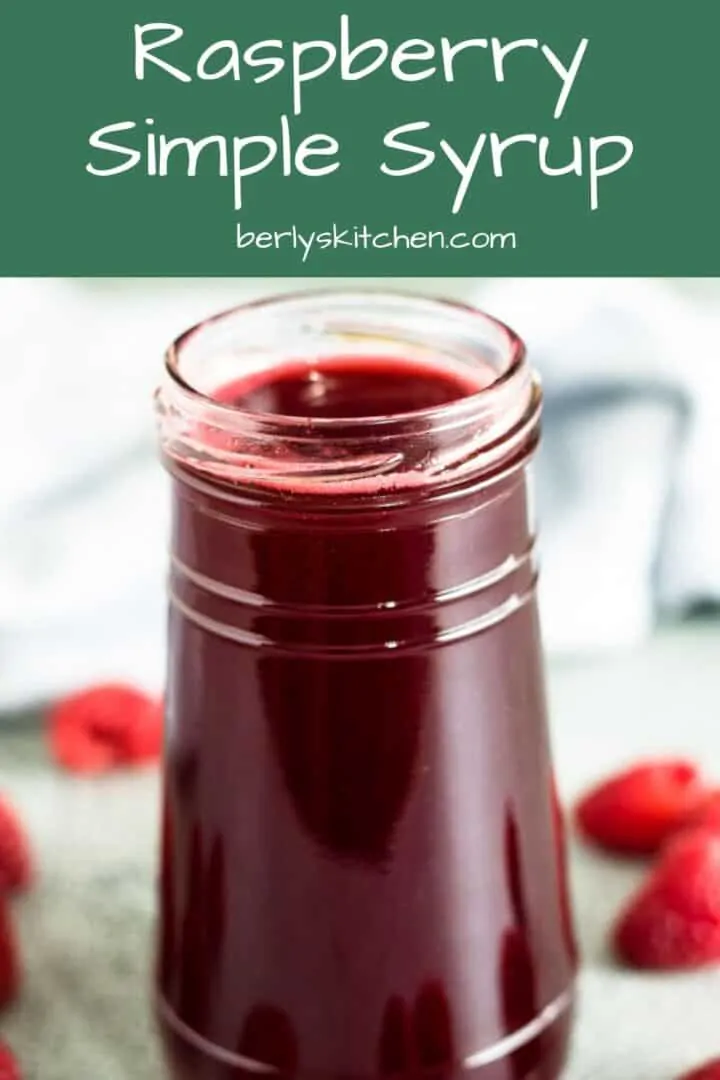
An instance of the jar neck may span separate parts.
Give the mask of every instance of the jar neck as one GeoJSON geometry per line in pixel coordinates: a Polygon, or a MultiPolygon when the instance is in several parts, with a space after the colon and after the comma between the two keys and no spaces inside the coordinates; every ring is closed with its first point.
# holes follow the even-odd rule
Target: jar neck
{"type": "Polygon", "coordinates": [[[481,312],[448,302],[372,292],[335,292],[294,295],[234,309],[190,330],[167,353],[165,376],[156,396],[162,450],[171,467],[191,471],[207,482],[224,487],[292,496],[367,497],[425,493],[494,475],[524,461],[536,444],[541,397],[539,385],[527,362],[522,342],[505,326],[481,312]],[[345,365],[390,363],[409,378],[452,377],[464,390],[446,404],[417,410],[364,416],[278,415],[227,403],[223,389],[240,381],[270,378],[288,362],[316,375],[330,360],[339,371],[345,365]]]}

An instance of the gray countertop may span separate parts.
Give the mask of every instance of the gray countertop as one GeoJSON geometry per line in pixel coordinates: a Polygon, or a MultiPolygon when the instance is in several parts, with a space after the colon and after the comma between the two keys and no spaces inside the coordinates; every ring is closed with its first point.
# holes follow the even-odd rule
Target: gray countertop
{"type": "MultiPolygon", "coordinates": [[[[20,1004],[0,1018],[0,1034],[11,1042],[25,1065],[27,1080],[156,1080],[158,1071],[149,1013],[149,969],[157,807],[157,775],[153,772],[94,780],[65,777],[49,766],[36,727],[16,724],[0,738],[0,788],[13,795],[31,831],[41,873],[36,890],[17,906],[27,978],[20,1004]]],[[[720,626],[698,624],[660,634],[635,654],[551,666],[550,683],[555,749],[561,786],[568,799],[591,778],[635,756],[672,750],[695,755],[720,776],[720,626]]],[[[576,914],[584,957],[578,1030],[567,1080],[670,1080],[691,1064],[720,1051],[717,1020],[720,997],[720,970],[679,976],[650,976],[616,970],[604,950],[607,928],[620,903],[638,881],[638,868],[607,861],[573,844],[572,873],[576,914]]]]}

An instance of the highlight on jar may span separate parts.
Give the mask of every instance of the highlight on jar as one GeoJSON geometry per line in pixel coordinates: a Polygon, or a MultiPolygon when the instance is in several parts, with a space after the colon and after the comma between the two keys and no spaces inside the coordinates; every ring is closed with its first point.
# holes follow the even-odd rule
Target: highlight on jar
{"type": "Polygon", "coordinates": [[[716,707],[720,682],[720,488],[720,281],[606,280],[5,280],[0,282],[5,468],[0,475],[0,588],[4,597],[0,678],[0,1076],[64,1080],[71,1075],[161,1080],[238,1080],[242,1077],[558,1080],[714,1077],[720,1068],[714,989],[720,976],[720,778],[716,707]]]}

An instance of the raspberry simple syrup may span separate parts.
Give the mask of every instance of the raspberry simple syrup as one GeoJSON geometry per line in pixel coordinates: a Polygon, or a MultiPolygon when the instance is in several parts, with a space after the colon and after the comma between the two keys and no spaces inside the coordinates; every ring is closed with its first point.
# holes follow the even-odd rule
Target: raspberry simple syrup
{"type": "Polygon", "coordinates": [[[229,1080],[260,1074],[346,1078],[474,1075],[479,1080],[554,1080],[562,1069],[569,1037],[575,956],[565,882],[564,846],[549,753],[526,472],[537,441],[540,395],[520,342],[508,329],[478,312],[441,302],[377,294],[329,293],[290,297],[234,310],[189,332],[170,349],[158,403],[163,454],[174,487],[166,759],[158,969],[158,1011],[170,1079],[229,1080]]]}

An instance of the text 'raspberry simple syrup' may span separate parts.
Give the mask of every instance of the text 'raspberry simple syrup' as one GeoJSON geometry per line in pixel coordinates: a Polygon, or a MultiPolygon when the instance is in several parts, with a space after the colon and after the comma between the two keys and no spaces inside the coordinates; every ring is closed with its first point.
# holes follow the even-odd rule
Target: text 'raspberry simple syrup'
{"type": "Polygon", "coordinates": [[[232,311],[190,332],[171,349],[158,403],[164,460],[173,478],[173,516],[166,763],[158,971],[158,1011],[171,1080],[231,1080],[252,1075],[341,1078],[474,1076],[481,1080],[555,1080],[562,1068],[569,1036],[575,956],[565,882],[564,846],[549,753],[526,472],[538,437],[539,392],[517,337],[479,312],[439,302],[375,294],[330,293],[281,299],[232,311]]]}

